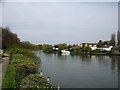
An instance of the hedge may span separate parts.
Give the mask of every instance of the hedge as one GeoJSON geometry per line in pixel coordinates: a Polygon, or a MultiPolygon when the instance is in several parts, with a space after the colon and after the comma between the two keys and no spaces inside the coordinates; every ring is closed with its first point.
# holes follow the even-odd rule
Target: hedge
{"type": "Polygon", "coordinates": [[[14,67],[13,65],[9,65],[5,74],[2,85],[2,88],[16,88],[16,82],[14,76],[15,78],[15,74],[14,67]]]}
{"type": "Polygon", "coordinates": [[[11,48],[5,52],[9,54],[10,54],[12,60],[13,53],[14,54],[21,54],[28,57],[33,60],[37,65],[40,61],[39,57],[38,57],[32,52],[26,49],[19,48],[17,47],[13,47],[15,48],[11,48]]]}
{"type": "Polygon", "coordinates": [[[13,48],[8,51],[6,52],[9,53],[11,58],[10,63],[8,67],[7,72],[6,71],[5,76],[3,80],[2,86],[3,90],[5,88],[43,88],[47,89],[48,88],[52,88],[53,90],[53,86],[49,83],[48,83],[46,79],[45,79],[41,76],[38,74],[37,75],[38,71],[38,64],[39,60],[37,56],[36,57],[34,53],[24,49],[18,48],[13,48]],[[30,84],[27,83],[29,82],[30,84]],[[27,80],[29,81],[26,81],[27,80]]]}
{"type": "Polygon", "coordinates": [[[29,76],[23,79],[21,83],[20,88],[41,88],[43,90],[50,89],[48,90],[53,90],[54,89],[52,85],[45,79],[40,75],[38,74],[30,74],[29,76]]]}
{"type": "Polygon", "coordinates": [[[29,58],[21,54],[13,54],[12,60],[11,61],[8,67],[7,71],[5,75],[6,75],[3,81],[3,85],[4,85],[3,88],[6,87],[8,87],[8,85],[11,84],[11,81],[15,82],[15,86],[13,87],[14,86],[9,86],[12,88],[17,87],[15,88],[19,88],[19,83],[20,85],[21,79],[22,79],[30,74],[36,74],[38,72],[38,68],[36,64],[29,58]],[[8,84],[4,84],[5,82],[9,83],[8,84]]]}

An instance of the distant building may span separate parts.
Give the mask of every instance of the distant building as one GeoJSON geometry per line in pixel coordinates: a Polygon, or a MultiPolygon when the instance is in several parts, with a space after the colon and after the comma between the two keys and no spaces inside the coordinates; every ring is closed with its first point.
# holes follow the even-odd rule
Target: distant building
{"type": "Polygon", "coordinates": [[[111,51],[113,47],[114,46],[103,46],[105,47],[97,48],[96,49],[96,50],[105,51],[111,51]]]}
{"type": "Polygon", "coordinates": [[[92,50],[95,50],[97,47],[97,43],[82,43],[80,46],[82,47],[87,46],[91,47],[92,50]]]}
{"type": "Polygon", "coordinates": [[[53,48],[53,50],[58,51],[59,47],[58,49],[58,45],[54,45],[53,48]]]}
{"type": "Polygon", "coordinates": [[[80,49],[83,47],[79,46],[72,46],[70,50],[73,50],[74,54],[75,53],[80,49]]]}
{"type": "Polygon", "coordinates": [[[71,49],[80,49],[82,47],[80,46],[72,46],[71,49]]]}

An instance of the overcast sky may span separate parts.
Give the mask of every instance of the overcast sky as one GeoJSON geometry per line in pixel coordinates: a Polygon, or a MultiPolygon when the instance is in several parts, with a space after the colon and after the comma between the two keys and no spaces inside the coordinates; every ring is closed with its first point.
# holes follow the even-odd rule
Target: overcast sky
{"type": "Polygon", "coordinates": [[[90,2],[56,2],[58,3],[52,2],[25,2],[20,3],[16,2],[5,2],[7,3],[3,3],[3,26],[8,26],[11,30],[13,32],[17,34],[19,38],[23,41],[29,41],[32,43],[37,44],[46,43],[51,44],[62,43],[75,44],[79,44],[85,42],[97,42],[100,40],[110,40],[110,37],[112,33],[117,32],[118,28],[118,9],[117,2],[90,2]]]}

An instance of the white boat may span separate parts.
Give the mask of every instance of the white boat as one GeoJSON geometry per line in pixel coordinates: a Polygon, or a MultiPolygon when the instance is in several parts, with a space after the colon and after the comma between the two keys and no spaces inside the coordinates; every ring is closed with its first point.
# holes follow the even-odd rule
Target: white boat
{"type": "Polygon", "coordinates": [[[70,55],[70,51],[62,50],[61,49],[61,54],[64,55],[70,55]]]}

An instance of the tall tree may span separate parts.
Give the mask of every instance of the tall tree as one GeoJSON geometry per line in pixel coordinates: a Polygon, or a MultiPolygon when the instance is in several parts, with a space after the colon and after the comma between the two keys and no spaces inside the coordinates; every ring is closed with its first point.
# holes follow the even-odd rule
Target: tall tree
{"type": "Polygon", "coordinates": [[[115,46],[115,44],[116,36],[114,32],[111,36],[110,45],[115,46]]]}
{"type": "Polygon", "coordinates": [[[0,26],[0,50],[2,47],[2,28],[0,26]]]}
{"type": "Polygon", "coordinates": [[[118,40],[118,44],[120,47],[120,30],[118,30],[117,38],[118,40]]]}
{"type": "Polygon", "coordinates": [[[13,34],[7,26],[6,28],[2,28],[2,47],[3,49],[7,49],[11,47],[12,45],[19,44],[20,40],[14,32],[13,34]]]}
{"type": "Polygon", "coordinates": [[[20,47],[22,48],[29,49],[33,49],[32,44],[28,41],[22,41],[24,42],[20,42],[20,47]]]}
{"type": "Polygon", "coordinates": [[[42,47],[43,52],[50,53],[54,52],[53,51],[53,50],[52,46],[48,44],[44,44],[42,47]]]}
{"type": "Polygon", "coordinates": [[[58,44],[59,51],[60,50],[67,49],[68,48],[67,44],[63,43],[64,44],[58,44]]]}
{"type": "Polygon", "coordinates": [[[103,47],[104,46],[104,42],[101,40],[100,40],[97,45],[97,47],[103,47]]]}

